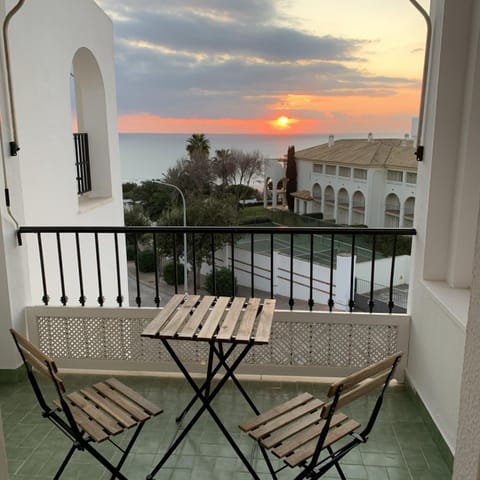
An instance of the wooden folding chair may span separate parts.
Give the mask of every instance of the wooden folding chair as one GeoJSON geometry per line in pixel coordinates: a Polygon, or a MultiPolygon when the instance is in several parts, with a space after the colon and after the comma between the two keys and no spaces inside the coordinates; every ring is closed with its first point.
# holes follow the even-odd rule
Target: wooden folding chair
{"type": "Polygon", "coordinates": [[[75,451],[87,451],[112,473],[111,479],[128,480],[120,471],[139,434],[147,420],[161,413],[161,409],[121,382],[113,378],[95,384],[75,392],[67,393],[54,361],[43,353],[22,335],[11,328],[11,333],[25,365],[30,382],[43,412],[43,416],[48,419],[64,433],[71,441],[72,445],[54,477],[54,480],[59,479],[75,451]],[[114,465],[93,446],[107,440],[123,452],[118,463],[114,465]],[[41,383],[36,378],[37,373],[53,381],[58,398],[49,405],[42,391],[41,383]],[[124,450],[110,438],[132,427],[137,427],[124,450]]]}
{"type": "Polygon", "coordinates": [[[300,471],[294,480],[319,478],[334,466],[342,480],[346,479],[339,462],[345,455],[358,445],[367,441],[381,407],[384,394],[402,354],[400,351],[331,385],[327,394],[329,400],[325,403],[306,392],[241,424],[240,428],[257,441],[269,468],[272,478],[277,479],[277,473],[288,467],[300,467],[300,471]],[[379,388],[379,392],[368,420],[364,427],[358,422],[337,410],[342,407],[379,388]],[[275,470],[268,455],[268,450],[286,464],[275,470]]]}

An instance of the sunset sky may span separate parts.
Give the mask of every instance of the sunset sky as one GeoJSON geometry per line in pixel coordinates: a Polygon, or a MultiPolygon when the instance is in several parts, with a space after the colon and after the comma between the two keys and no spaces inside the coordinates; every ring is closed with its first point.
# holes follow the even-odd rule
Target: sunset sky
{"type": "MultiPolygon", "coordinates": [[[[349,133],[376,132],[401,134],[410,131],[411,118],[418,115],[426,29],[424,20],[408,0],[96,0],[114,21],[119,128],[121,132],[206,133],[290,134],[311,133],[349,133]]],[[[421,5],[428,11],[430,0],[420,0],[421,5]]]]}

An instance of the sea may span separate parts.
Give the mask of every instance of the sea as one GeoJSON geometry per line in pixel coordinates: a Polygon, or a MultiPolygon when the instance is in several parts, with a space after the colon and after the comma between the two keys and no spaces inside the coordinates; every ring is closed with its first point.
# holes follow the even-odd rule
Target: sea
{"type": "MultiPolygon", "coordinates": [[[[186,146],[190,134],[152,134],[124,133],[119,136],[122,177],[122,182],[139,182],[152,179],[162,179],[168,168],[175,166],[177,160],[187,157],[186,146]]],[[[286,157],[288,147],[294,145],[296,151],[322,144],[328,141],[329,134],[277,135],[220,134],[205,134],[210,143],[212,157],[217,149],[235,149],[247,152],[259,151],[265,159],[271,158],[282,159],[286,157]]],[[[367,133],[337,134],[334,139],[349,138],[367,138],[367,133]]],[[[404,134],[377,134],[376,138],[401,138],[404,134]]]]}

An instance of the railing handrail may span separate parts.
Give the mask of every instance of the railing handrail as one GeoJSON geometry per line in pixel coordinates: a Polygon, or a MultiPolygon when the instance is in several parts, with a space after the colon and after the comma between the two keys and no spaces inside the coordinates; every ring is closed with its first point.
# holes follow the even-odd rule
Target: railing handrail
{"type": "Polygon", "coordinates": [[[302,234],[353,235],[403,235],[412,236],[416,235],[416,228],[401,228],[393,227],[389,228],[347,227],[305,227],[277,226],[273,227],[261,226],[20,226],[17,234],[28,233],[114,233],[142,233],[157,232],[162,233],[187,232],[215,233],[227,231],[233,233],[267,233],[290,234],[302,234]]]}
{"type": "MultiPolygon", "coordinates": [[[[60,302],[65,306],[68,301],[68,283],[78,283],[80,304],[85,305],[85,281],[83,267],[84,247],[80,238],[82,234],[91,235],[94,241],[87,246],[90,277],[95,269],[99,305],[103,306],[105,300],[103,288],[106,276],[117,283],[117,303],[122,306],[126,281],[122,278],[123,253],[120,242],[126,241],[126,252],[134,261],[136,294],[135,301],[140,308],[142,301],[140,287],[139,261],[141,252],[151,250],[154,266],[154,299],[156,306],[160,306],[159,285],[159,236],[170,236],[173,242],[165,247],[173,263],[175,293],[178,293],[177,266],[181,261],[182,253],[177,248],[176,235],[184,234],[190,237],[192,247],[189,251],[191,258],[183,259],[184,268],[187,262],[192,266],[193,292],[197,294],[197,284],[204,260],[211,266],[213,288],[216,295],[216,251],[224,244],[230,247],[223,262],[230,264],[231,276],[231,294],[235,294],[237,250],[242,250],[240,239],[250,236],[250,241],[246,249],[250,251],[250,284],[251,296],[255,296],[255,281],[264,282],[256,276],[258,272],[255,255],[263,253],[262,247],[255,249],[255,237],[267,235],[270,239],[259,239],[270,244],[265,247],[271,252],[263,261],[269,262],[269,285],[263,285],[273,299],[277,286],[275,268],[282,260],[273,253],[289,257],[289,292],[282,295],[287,296],[291,310],[295,302],[295,289],[308,288],[308,305],[311,311],[315,302],[314,295],[318,294],[315,284],[319,272],[314,273],[314,265],[323,265],[329,278],[328,299],[322,298],[321,304],[333,310],[338,282],[334,288],[334,272],[338,253],[350,253],[350,272],[348,279],[343,273],[342,302],[348,294],[348,309],[352,312],[355,306],[354,298],[355,264],[359,255],[367,249],[367,259],[370,263],[370,279],[374,281],[376,260],[384,247],[381,237],[391,237],[391,258],[388,307],[390,313],[394,310],[393,289],[395,270],[395,260],[399,252],[397,244],[401,237],[416,235],[415,228],[385,228],[314,226],[290,227],[282,226],[181,226],[21,226],[17,232],[20,245],[24,234],[35,234],[37,239],[43,295],[41,300],[47,306],[50,298],[49,285],[53,283],[48,276],[57,269],[54,291],[58,286],[61,290],[60,302]],[[112,254],[109,270],[105,270],[99,239],[105,236],[112,237],[114,243],[105,250],[112,254]],[[306,280],[301,285],[298,281],[296,268],[307,268],[306,280]],[[46,262],[45,254],[56,250],[57,258],[46,262]],[[65,248],[62,236],[70,237],[75,241],[65,248]],[[295,265],[299,259],[307,262],[307,266],[295,265]],[[52,248],[44,250],[44,239],[52,248]],[[287,241],[279,247],[277,242],[281,242],[286,235],[287,241]],[[68,282],[65,272],[66,265],[70,273],[68,282]],[[363,246],[362,236],[371,247],[363,246]],[[215,235],[219,235],[220,243],[215,242],[215,235]],[[324,244],[324,237],[329,237],[329,242],[324,244]],[[76,264],[78,271],[71,276],[76,264]],[[150,242],[148,248],[141,242],[150,242]],[[152,237],[141,239],[143,235],[152,237]]],[[[374,302],[373,284],[370,293],[369,310],[373,312],[374,302]]],[[[348,268],[343,261],[343,269],[348,268]]]]}

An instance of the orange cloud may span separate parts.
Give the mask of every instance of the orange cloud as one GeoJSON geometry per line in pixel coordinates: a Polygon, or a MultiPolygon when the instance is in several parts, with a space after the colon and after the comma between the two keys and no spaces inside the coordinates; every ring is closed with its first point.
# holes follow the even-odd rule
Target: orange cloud
{"type": "Polygon", "coordinates": [[[120,115],[118,121],[119,131],[123,133],[184,133],[189,134],[193,132],[235,134],[293,134],[316,133],[322,134],[331,133],[359,133],[371,131],[382,133],[401,133],[409,131],[411,118],[418,115],[419,107],[419,89],[400,89],[390,95],[341,95],[323,96],[290,94],[282,97],[267,107],[265,118],[240,119],[234,118],[213,119],[209,118],[165,118],[149,114],[120,115]],[[286,117],[289,121],[280,121],[280,117],[286,117]]]}

